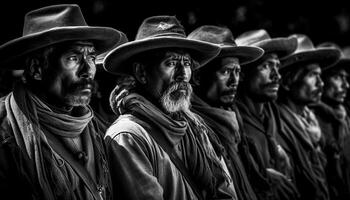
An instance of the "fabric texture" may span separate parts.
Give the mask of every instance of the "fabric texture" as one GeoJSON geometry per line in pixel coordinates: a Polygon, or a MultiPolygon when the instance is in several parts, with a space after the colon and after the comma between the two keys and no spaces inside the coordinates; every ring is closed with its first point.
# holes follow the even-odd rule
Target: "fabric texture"
{"type": "Polygon", "coordinates": [[[280,102],[279,109],[281,118],[285,125],[285,128],[282,137],[283,142],[282,145],[287,151],[291,158],[292,164],[294,171],[295,182],[301,196],[302,200],[307,199],[324,200],[329,199],[329,195],[327,183],[324,168],[324,156],[322,152],[314,146],[309,138],[305,136],[306,134],[304,127],[295,115],[297,115],[286,105],[280,102]]]}
{"type": "MultiPolygon", "coordinates": [[[[262,116],[258,116],[258,114],[254,113],[251,102],[247,99],[243,100],[241,97],[237,103],[237,107],[242,117],[244,132],[251,142],[251,149],[256,149],[255,153],[253,154],[254,160],[260,161],[262,164],[260,171],[265,171],[267,172],[261,173],[268,181],[270,188],[268,191],[270,194],[270,198],[285,199],[299,199],[299,194],[292,180],[293,175],[293,171],[290,165],[290,160],[283,147],[281,152],[279,140],[281,133],[283,130],[283,126],[280,120],[278,112],[273,103],[265,103],[262,116]]],[[[261,193],[264,189],[258,189],[262,186],[255,186],[261,193]]]]}
{"type": "Polygon", "coordinates": [[[258,199],[249,181],[246,171],[238,153],[238,146],[241,145],[241,139],[240,130],[236,115],[234,111],[231,111],[212,107],[206,103],[197,96],[193,95],[191,102],[192,102],[192,109],[203,118],[208,125],[214,130],[224,147],[226,152],[225,157],[228,164],[229,162],[228,168],[231,174],[237,194],[238,199],[247,200],[251,200],[258,199]]]}
{"type": "Polygon", "coordinates": [[[349,181],[346,175],[349,170],[349,161],[346,157],[345,146],[345,142],[349,140],[350,134],[350,129],[349,124],[350,120],[344,107],[345,106],[340,105],[337,107],[332,107],[322,102],[310,107],[314,111],[322,131],[321,145],[322,149],[325,154],[327,159],[327,163],[325,168],[330,196],[331,199],[337,199],[342,200],[349,199],[350,197],[349,185],[347,185],[349,181]]]}
{"type": "MultiPolygon", "coordinates": [[[[10,173],[4,173],[1,179],[16,184],[16,180],[8,180],[14,174],[19,174],[19,179],[17,184],[33,182],[32,191],[29,192],[33,199],[39,198],[48,199],[56,199],[60,198],[67,199],[94,199],[88,188],[101,188],[100,197],[111,198],[110,183],[110,177],[108,171],[107,160],[103,143],[102,134],[106,127],[100,127],[98,122],[93,119],[91,110],[87,109],[87,114],[83,115],[80,119],[76,119],[66,116],[66,119],[57,117],[51,110],[51,113],[46,105],[37,98],[33,98],[33,95],[24,85],[20,84],[15,87],[14,92],[1,99],[3,106],[1,123],[2,127],[1,131],[2,139],[8,138],[3,140],[0,151],[5,152],[11,155],[6,157],[16,156],[10,160],[4,160],[0,165],[6,162],[14,164],[13,168],[9,169],[10,173]],[[95,181],[94,185],[87,187],[86,182],[81,179],[74,169],[73,163],[68,163],[63,155],[51,146],[51,142],[58,142],[50,140],[47,134],[56,134],[61,132],[58,127],[62,127],[62,135],[69,133],[69,126],[74,124],[78,125],[81,130],[72,130],[88,135],[92,146],[89,153],[90,157],[90,165],[82,166],[86,171],[95,181]],[[40,117],[46,117],[45,121],[51,120],[50,128],[42,126],[40,117]],[[95,171],[89,171],[91,164],[96,165],[91,168],[95,171]],[[46,112],[44,115],[42,109],[46,112]],[[67,123],[59,123],[63,121],[67,123]],[[51,127],[52,124],[56,127],[51,127]],[[92,162],[91,158],[95,159],[92,162]]],[[[10,184],[8,187],[14,186],[10,184]]]]}
{"type": "Polygon", "coordinates": [[[118,110],[122,114],[108,130],[105,138],[110,155],[112,168],[112,177],[122,177],[123,185],[115,185],[117,191],[119,191],[120,198],[137,199],[151,198],[156,199],[197,199],[186,181],[167,155],[151,136],[152,132],[148,130],[160,131],[165,137],[169,144],[173,146],[181,160],[183,161],[194,181],[203,192],[204,198],[225,199],[237,199],[231,178],[228,173],[227,168],[220,157],[219,144],[213,144],[205,131],[205,127],[200,127],[189,119],[182,115],[177,116],[176,120],[165,114],[152,104],[140,95],[120,89],[121,92],[126,92],[129,94],[122,94],[118,93],[117,98],[121,98],[122,102],[116,103],[114,106],[118,105],[118,110]],[[135,193],[132,188],[136,188],[139,193],[135,193]],[[114,163],[118,159],[120,163],[114,163]],[[137,177],[138,181],[132,181],[137,177]],[[129,174],[125,177],[124,173],[129,174]]]}

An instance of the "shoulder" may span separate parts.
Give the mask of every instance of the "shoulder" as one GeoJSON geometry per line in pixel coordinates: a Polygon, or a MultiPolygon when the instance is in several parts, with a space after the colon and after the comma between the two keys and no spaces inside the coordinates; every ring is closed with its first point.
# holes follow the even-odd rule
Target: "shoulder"
{"type": "Polygon", "coordinates": [[[107,130],[105,137],[106,141],[108,138],[113,140],[117,140],[119,136],[120,137],[131,137],[140,140],[151,140],[151,139],[145,128],[146,126],[149,127],[149,125],[132,115],[126,114],[128,115],[120,115],[117,119],[107,130]]]}
{"type": "Polygon", "coordinates": [[[13,138],[12,132],[9,120],[7,116],[7,112],[8,112],[5,105],[5,100],[7,96],[0,98],[0,143],[1,145],[5,143],[7,142],[5,141],[9,141],[10,138],[13,138]]]}

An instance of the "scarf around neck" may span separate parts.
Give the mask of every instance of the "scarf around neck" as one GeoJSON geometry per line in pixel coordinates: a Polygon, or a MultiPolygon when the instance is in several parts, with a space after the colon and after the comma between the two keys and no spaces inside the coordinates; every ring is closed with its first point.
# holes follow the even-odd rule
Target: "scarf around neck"
{"type": "Polygon", "coordinates": [[[67,114],[55,112],[35,95],[30,95],[35,106],[37,110],[38,119],[41,126],[46,129],[51,133],[61,136],[68,137],[75,137],[79,136],[86,127],[93,117],[93,113],[91,108],[89,106],[83,107],[81,114],[81,116],[72,116],[67,114]]]}
{"type": "MultiPolygon", "coordinates": [[[[44,199],[52,200],[61,197],[65,199],[75,199],[77,195],[69,185],[73,184],[69,181],[67,176],[71,176],[72,171],[66,171],[56,165],[58,161],[64,162],[58,154],[50,145],[48,140],[44,133],[43,128],[48,128],[50,132],[52,131],[61,134],[59,127],[66,129],[63,134],[68,134],[68,126],[78,124],[79,128],[73,131],[77,134],[82,131],[85,127],[89,126],[89,130],[94,128],[88,124],[92,118],[92,112],[88,112],[82,116],[79,120],[69,119],[63,119],[63,116],[57,117],[56,113],[52,113],[44,103],[26,88],[24,84],[20,83],[15,86],[14,91],[7,96],[5,100],[5,106],[7,111],[7,115],[17,144],[20,147],[33,163],[36,178],[39,184],[44,199]],[[42,125],[43,120],[46,124],[42,125]],[[39,119],[45,117],[48,119],[39,119]]],[[[98,182],[104,185],[107,180],[102,171],[102,160],[105,159],[102,155],[101,147],[97,147],[97,142],[95,136],[93,139],[93,143],[95,151],[95,157],[97,170],[98,182]]]]}
{"type": "Polygon", "coordinates": [[[215,186],[218,181],[227,180],[228,178],[226,174],[222,170],[219,159],[215,152],[204,127],[199,127],[190,119],[180,113],[179,117],[176,120],[163,112],[153,104],[143,97],[133,92],[129,88],[117,86],[111,93],[110,103],[113,111],[121,115],[124,114],[131,114],[150,124],[151,128],[156,128],[161,131],[167,141],[174,147],[177,145],[181,145],[182,149],[181,156],[186,167],[196,183],[202,188],[208,192],[210,196],[216,196],[216,191],[215,186]]]}

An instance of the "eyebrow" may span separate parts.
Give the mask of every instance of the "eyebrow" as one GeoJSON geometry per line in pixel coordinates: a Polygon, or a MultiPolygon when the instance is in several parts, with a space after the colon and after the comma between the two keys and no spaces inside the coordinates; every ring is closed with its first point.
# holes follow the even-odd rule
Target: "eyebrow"
{"type": "MultiPolygon", "coordinates": [[[[81,49],[74,48],[70,48],[69,50],[68,48],[68,53],[69,51],[76,54],[81,54],[82,53],[81,49]]],[[[96,51],[94,47],[89,47],[88,50],[88,55],[96,54],[96,51]]]]}

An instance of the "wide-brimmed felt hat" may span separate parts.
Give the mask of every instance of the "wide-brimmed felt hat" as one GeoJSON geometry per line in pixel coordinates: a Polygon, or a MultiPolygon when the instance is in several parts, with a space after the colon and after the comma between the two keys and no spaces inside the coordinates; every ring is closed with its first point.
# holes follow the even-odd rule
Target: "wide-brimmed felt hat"
{"type": "Polygon", "coordinates": [[[240,64],[246,64],[252,62],[256,60],[262,56],[264,52],[261,48],[257,47],[249,46],[237,46],[232,33],[229,28],[210,25],[205,25],[200,27],[199,27],[190,33],[188,36],[189,39],[204,41],[219,45],[221,49],[220,54],[216,57],[224,57],[229,56],[238,57],[240,64]]]}
{"type": "Polygon", "coordinates": [[[131,41],[119,46],[108,53],[104,60],[104,68],[111,73],[120,74],[131,74],[130,66],[125,64],[135,56],[148,51],[165,48],[182,48],[188,50],[192,58],[199,63],[199,66],[195,66],[198,68],[202,66],[219,54],[220,50],[219,46],[208,42],[200,41],[187,38],[183,27],[175,16],[151,16],[153,17],[146,18],[139,27],[135,40],[131,41]]]}
{"type": "Polygon", "coordinates": [[[263,29],[259,29],[257,30],[253,30],[245,32],[239,35],[236,39],[236,43],[239,45],[247,45],[256,46],[261,48],[265,51],[265,55],[267,53],[276,53],[280,59],[287,56],[295,51],[297,47],[297,42],[296,38],[285,37],[281,37],[271,38],[267,31],[263,29]]]}
{"type": "Polygon", "coordinates": [[[346,49],[342,49],[340,46],[333,42],[325,42],[318,45],[317,46],[318,48],[322,48],[325,47],[338,49],[341,53],[340,58],[337,62],[324,68],[323,71],[333,70],[340,69],[345,69],[346,71],[350,71],[350,51],[345,48],[346,49]]]}
{"type": "Polygon", "coordinates": [[[126,42],[127,38],[125,34],[115,29],[108,27],[88,26],[83,16],[79,6],[75,4],[62,4],[60,5],[54,5],[34,10],[26,14],[25,16],[23,32],[21,37],[12,40],[0,46],[0,64],[2,68],[13,69],[19,69],[23,68],[23,58],[30,53],[36,50],[55,44],[67,41],[73,41],[77,40],[82,41],[90,41],[94,44],[97,54],[107,51],[116,46],[126,42]]]}
{"type": "Polygon", "coordinates": [[[281,65],[280,70],[283,71],[288,70],[290,66],[295,66],[295,64],[302,63],[318,63],[322,69],[323,69],[335,63],[339,60],[341,52],[338,49],[329,47],[321,47],[315,48],[314,45],[309,37],[304,34],[294,34],[288,37],[295,38],[296,38],[298,43],[297,48],[292,54],[288,56],[283,59],[281,59],[281,65]]]}

